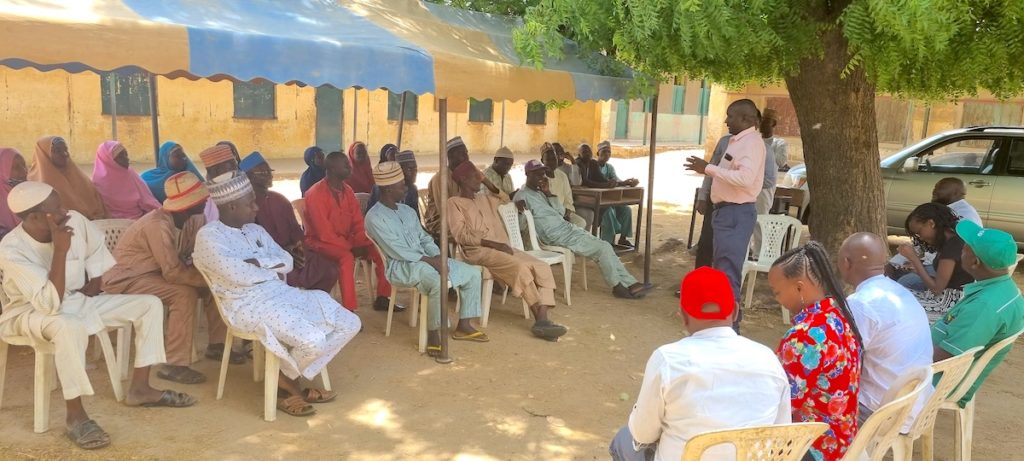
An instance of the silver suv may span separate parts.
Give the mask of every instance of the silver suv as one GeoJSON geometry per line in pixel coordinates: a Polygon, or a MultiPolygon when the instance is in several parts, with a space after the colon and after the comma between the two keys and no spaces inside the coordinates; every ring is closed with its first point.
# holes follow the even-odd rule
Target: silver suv
{"type": "MultiPolygon", "coordinates": [[[[932,187],[939,179],[952,176],[962,179],[967,186],[967,201],[977,209],[986,227],[997,228],[1012,233],[1019,248],[1024,248],[1024,153],[1024,127],[981,126],[950,130],[925,139],[882,160],[881,165],[886,197],[886,214],[889,234],[905,234],[904,223],[907,216],[915,207],[931,200],[932,187]]],[[[788,171],[781,185],[785,187],[796,187],[805,190],[805,210],[810,211],[811,201],[806,182],[806,165],[799,165],[788,171]]]]}

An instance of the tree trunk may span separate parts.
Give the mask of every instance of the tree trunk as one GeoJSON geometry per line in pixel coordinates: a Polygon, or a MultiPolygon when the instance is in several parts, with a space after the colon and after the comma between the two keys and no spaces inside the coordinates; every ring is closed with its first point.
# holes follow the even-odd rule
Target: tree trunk
{"type": "Polygon", "coordinates": [[[834,259],[843,240],[852,233],[861,231],[874,232],[884,237],[886,229],[884,194],[880,167],[874,99],[875,89],[860,66],[843,78],[842,73],[850,59],[847,41],[839,28],[834,27],[822,33],[823,53],[821,57],[806,58],[801,61],[798,74],[786,79],[790,96],[799,120],[809,188],[813,203],[809,224],[811,237],[824,244],[834,259]]]}

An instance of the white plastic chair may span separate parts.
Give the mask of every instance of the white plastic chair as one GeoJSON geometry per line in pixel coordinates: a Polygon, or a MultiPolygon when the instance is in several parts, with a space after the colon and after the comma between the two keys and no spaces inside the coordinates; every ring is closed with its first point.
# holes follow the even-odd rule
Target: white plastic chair
{"type": "MultiPolygon", "coordinates": [[[[427,319],[429,299],[427,293],[422,292],[414,286],[404,285],[389,281],[392,287],[386,323],[385,337],[390,336],[392,322],[397,296],[400,289],[408,289],[415,290],[418,296],[412,296],[412,305],[407,308],[410,327],[416,327],[419,320],[418,343],[418,350],[421,354],[426,352],[427,338],[427,319]]],[[[386,263],[388,258],[387,254],[381,250],[377,242],[370,237],[371,241],[386,263]]],[[[482,305],[482,317],[487,318],[489,310],[489,305],[482,305]]],[[[461,305],[457,297],[456,302],[457,313],[461,305]]],[[[452,288],[452,283],[448,279],[447,288],[452,288]]]]}
{"type": "Polygon", "coordinates": [[[923,368],[906,373],[901,381],[891,386],[883,400],[883,405],[876,410],[859,428],[856,436],[847,449],[842,461],[866,460],[871,461],[881,461],[890,449],[896,443],[901,429],[921,393],[931,385],[931,378],[932,374],[930,368],[923,368]]]}
{"type": "Polygon", "coordinates": [[[360,210],[361,214],[365,214],[367,210],[368,203],[371,196],[371,193],[353,193],[359,202],[360,210]]]}
{"type": "Polygon", "coordinates": [[[993,345],[983,352],[980,357],[975,360],[967,374],[959,384],[954,392],[948,395],[944,402],[940,405],[940,410],[953,410],[956,419],[954,445],[955,461],[970,461],[971,457],[975,406],[977,394],[967,404],[964,408],[960,408],[958,402],[974,385],[980,375],[996,355],[1012,346],[1013,344],[1024,331],[1022,330],[993,345]]]}
{"type": "MultiPolygon", "coordinates": [[[[34,341],[30,338],[25,336],[11,336],[0,339],[0,408],[2,408],[9,345],[32,347],[35,354],[34,389],[34,425],[33,429],[35,433],[43,433],[49,430],[50,399],[51,391],[55,390],[58,384],[54,360],[54,347],[52,343],[45,341],[34,341]]],[[[101,347],[114,394],[117,401],[123,401],[125,396],[119,374],[119,363],[109,339],[109,330],[105,330],[95,334],[101,347]]],[[[8,305],[9,301],[4,292],[0,289],[0,305],[8,305]]],[[[0,271],[0,282],[4,276],[0,271]]]]}
{"type": "Polygon", "coordinates": [[[945,396],[949,395],[962,380],[968,371],[976,353],[983,348],[979,346],[959,355],[932,364],[932,375],[939,377],[934,391],[925,403],[911,425],[908,432],[899,435],[897,441],[893,446],[893,461],[911,461],[913,452],[914,441],[920,437],[922,443],[922,460],[927,461],[932,461],[934,450],[934,426],[937,414],[941,405],[945,400],[945,396]]]}
{"type": "MultiPolygon", "coordinates": [[[[527,224],[531,248],[527,251],[519,225],[519,215],[515,203],[510,202],[498,206],[498,212],[504,224],[512,248],[522,251],[544,262],[550,266],[561,264],[563,271],[565,300],[567,305],[571,305],[571,292],[572,268],[575,256],[569,249],[560,247],[540,245],[533,220],[532,213],[528,210],[524,210],[523,214],[527,224]]],[[[524,302],[524,316],[529,320],[530,312],[524,302]]],[[[508,291],[508,287],[503,297],[503,304],[508,291]]]]}
{"type": "Polygon", "coordinates": [[[828,424],[817,422],[761,426],[706,432],[695,436],[686,442],[682,459],[684,461],[700,461],[707,450],[713,447],[725,444],[734,446],[736,451],[735,460],[779,461],[800,461],[812,443],[828,429],[828,424]]]}
{"type": "MultiPolygon", "coordinates": [[[[741,277],[741,283],[747,283],[744,306],[750,309],[757,273],[761,272],[767,273],[775,261],[783,253],[799,243],[802,230],[802,223],[795,218],[785,215],[757,215],[757,224],[761,229],[762,243],[757,261],[744,261],[741,277]],[[748,274],[751,280],[746,282],[748,274]]],[[[781,309],[784,322],[789,323],[789,312],[783,307],[781,309]]]]}
{"type": "Polygon", "coordinates": [[[1024,260],[1024,254],[1017,254],[1016,257],[1016,261],[1013,265],[1009,267],[1008,272],[1008,273],[1012,275],[1015,271],[1019,263],[1023,260],[1024,260]]]}
{"type": "MultiPolygon", "coordinates": [[[[225,316],[221,302],[208,275],[200,269],[201,274],[211,290],[213,301],[227,328],[221,364],[216,399],[220,400],[223,396],[228,366],[234,338],[252,341],[253,361],[253,378],[255,382],[264,381],[264,420],[268,422],[276,421],[278,386],[280,367],[280,359],[275,355],[265,350],[257,335],[243,332],[234,328],[225,316]]],[[[332,390],[326,365],[321,371],[320,375],[324,389],[328,391],[332,390]]]]}

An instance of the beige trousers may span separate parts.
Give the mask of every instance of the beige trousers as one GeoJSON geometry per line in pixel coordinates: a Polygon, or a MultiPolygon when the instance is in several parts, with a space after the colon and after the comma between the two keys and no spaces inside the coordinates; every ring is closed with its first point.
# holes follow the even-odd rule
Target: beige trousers
{"type": "MultiPolygon", "coordinates": [[[[55,366],[65,400],[75,399],[83,395],[93,395],[94,391],[86,371],[86,351],[90,334],[86,325],[79,316],[68,314],[47,315],[33,310],[6,321],[0,327],[0,336],[27,336],[37,341],[47,341],[53,343],[55,352],[55,366]]],[[[131,324],[135,331],[135,367],[140,368],[166,362],[163,340],[163,309],[159,298],[147,295],[100,295],[86,299],[84,308],[95,311],[106,327],[117,327],[131,324]]]]}

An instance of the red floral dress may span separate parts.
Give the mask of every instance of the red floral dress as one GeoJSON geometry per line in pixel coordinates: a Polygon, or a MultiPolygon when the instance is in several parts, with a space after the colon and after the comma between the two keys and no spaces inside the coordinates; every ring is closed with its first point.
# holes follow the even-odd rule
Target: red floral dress
{"type": "Polygon", "coordinates": [[[830,428],[814,443],[809,452],[815,459],[828,461],[841,459],[857,431],[858,394],[860,371],[860,351],[853,331],[838,309],[833,306],[834,300],[827,298],[804,308],[793,320],[793,326],[781,341],[777,353],[790,381],[793,422],[825,422],[830,428]]]}

